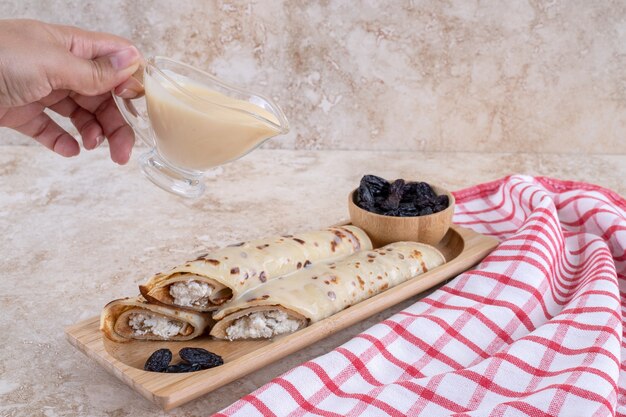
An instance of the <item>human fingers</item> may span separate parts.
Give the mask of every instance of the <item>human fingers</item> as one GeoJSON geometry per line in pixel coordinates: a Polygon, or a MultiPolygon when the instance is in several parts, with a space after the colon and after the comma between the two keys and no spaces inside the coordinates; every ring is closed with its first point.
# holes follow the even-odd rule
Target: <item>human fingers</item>
{"type": "Polygon", "coordinates": [[[144,93],[144,88],[142,83],[134,77],[130,77],[130,78],[118,86],[114,90],[114,94],[126,99],[131,99],[142,96],[144,93]]]}
{"type": "Polygon", "coordinates": [[[73,137],[56,123],[44,112],[40,112],[37,116],[18,126],[12,128],[18,131],[33,138],[44,146],[60,155],[67,157],[77,156],[80,152],[80,147],[73,137]]]}
{"type": "Polygon", "coordinates": [[[50,71],[54,73],[54,86],[58,89],[68,89],[84,95],[94,96],[110,91],[130,77],[138,67],[140,54],[133,45],[109,55],[92,59],[85,59],[68,54],[57,63],[50,71]]]}
{"type": "Polygon", "coordinates": [[[81,136],[85,149],[90,150],[94,149],[100,145],[104,140],[104,133],[102,127],[96,118],[95,115],[80,106],[70,97],[67,97],[62,100],[48,107],[59,114],[69,118],[81,136]]]}
{"type": "Polygon", "coordinates": [[[76,56],[85,59],[92,59],[103,56],[109,55],[115,52],[133,45],[131,41],[125,38],[109,33],[85,30],[74,26],[64,25],[48,24],[49,28],[71,53],[76,56]]]}
{"type": "Polygon", "coordinates": [[[77,104],[94,114],[101,126],[110,146],[111,159],[118,164],[126,164],[130,158],[134,141],[134,133],[123,118],[114,102],[111,94],[109,93],[94,97],[85,96],[74,93],[70,95],[77,104]]]}
{"type": "MultiPolygon", "coordinates": [[[[66,73],[61,73],[62,84],[67,84],[73,90],[86,95],[97,95],[111,90],[115,87],[127,81],[132,74],[139,68],[145,66],[143,57],[129,40],[109,33],[87,31],[73,26],[49,25],[50,29],[57,37],[76,60],[78,76],[67,79],[66,73]]],[[[127,87],[131,91],[142,91],[143,87],[131,82],[127,87]]]]}
{"type": "Polygon", "coordinates": [[[129,40],[108,33],[88,31],[71,26],[53,25],[48,25],[49,29],[64,46],[64,53],[57,57],[56,64],[51,65],[50,72],[52,76],[54,87],[58,89],[70,89],[85,95],[97,95],[111,90],[128,79],[139,67],[143,62],[142,56],[129,40]]]}
{"type": "Polygon", "coordinates": [[[101,106],[100,110],[97,114],[98,119],[104,128],[105,134],[109,143],[111,159],[115,162],[122,165],[127,163],[130,159],[135,139],[134,133],[132,129],[123,118],[113,100],[111,95],[108,100],[101,106]]]}
{"type": "Polygon", "coordinates": [[[0,107],[0,126],[11,128],[13,129],[30,121],[44,111],[44,106],[37,102],[15,107],[0,107]]]}

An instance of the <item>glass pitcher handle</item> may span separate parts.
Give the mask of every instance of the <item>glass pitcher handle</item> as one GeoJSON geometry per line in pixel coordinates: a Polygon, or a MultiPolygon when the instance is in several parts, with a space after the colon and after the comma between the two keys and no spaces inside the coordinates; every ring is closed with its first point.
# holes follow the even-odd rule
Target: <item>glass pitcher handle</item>
{"type": "MultiPolygon", "coordinates": [[[[142,140],[145,143],[150,147],[156,147],[150,133],[150,121],[137,111],[131,99],[125,99],[113,94],[114,101],[124,118],[136,133],[142,140]]],[[[139,98],[133,100],[145,100],[145,95],[139,98]]]]}

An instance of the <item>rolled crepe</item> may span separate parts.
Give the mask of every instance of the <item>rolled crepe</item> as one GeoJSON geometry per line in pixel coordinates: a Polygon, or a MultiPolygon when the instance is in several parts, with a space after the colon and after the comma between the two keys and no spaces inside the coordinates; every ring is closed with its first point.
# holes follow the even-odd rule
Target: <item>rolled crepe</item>
{"type": "Polygon", "coordinates": [[[134,339],[141,340],[161,340],[182,341],[192,339],[200,335],[214,323],[210,314],[184,310],[168,306],[150,304],[141,297],[114,300],[106,305],[101,314],[100,328],[108,339],[118,342],[126,342],[134,339]]]}
{"type": "Polygon", "coordinates": [[[431,246],[413,242],[397,242],[375,250],[362,251],[335,262],[320,263],[306,270],[302,270],[276,279],[262,286],[252,289],[241,295],[218,310],[213,317],[217,321],[210,333],[214,337],[224,339],[268,338],[285,333],[289,333],[330,316],[350,306],[445,263],[445,258],[438,250],[431,246]]]}
{"type": "Polygon", "coordinates": [[[341,226],[324,230],[292,235],[274,237],[236,244],[204,254],[195,260],[174,268],[168,272],[156,275],[140,287],[141,294],[150,302],[182,307],[197,311],[213,311],[225,302],[247,290],[265,283],[279,276],[309,267],[317,261],[343,257],[363,249],[372,249],[371,241],[365,232],[355,226],[341,226]]]}

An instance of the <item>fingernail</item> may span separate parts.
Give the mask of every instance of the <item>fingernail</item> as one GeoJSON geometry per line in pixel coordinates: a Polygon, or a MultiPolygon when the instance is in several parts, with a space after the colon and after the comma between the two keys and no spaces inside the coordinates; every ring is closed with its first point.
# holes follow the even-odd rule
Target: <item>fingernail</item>
{"type": "Polygon", "coordinates": [[[104,140],[104,136],[100,135],[96,137],[96,147],[98,147],[104,140]]]}
{"type": "Polygon", "coordinates": [[[116,95],[122,98],[129,99],[137,98],[138,94],[136,91],[126,88],[124,89],[123,89],[118,93],[116,93],[116,95]]]}
{"type": "Polygon", "coordinates": [[[110,61],[113,68],[118,71],[128,68],[137,63],[140,55],[137,49],[133,46],[129,46],[116,52],[109,56],[110,61]]]}

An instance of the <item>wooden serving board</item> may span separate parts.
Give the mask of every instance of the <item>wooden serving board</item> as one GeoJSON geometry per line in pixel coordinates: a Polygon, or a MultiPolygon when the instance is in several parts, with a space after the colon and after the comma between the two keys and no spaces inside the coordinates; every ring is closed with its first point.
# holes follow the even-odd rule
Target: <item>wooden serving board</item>
{"type": "Polygon", "coordinates": [[[99,317],[94,317],[66,328],[66,335],[70,343],[145,397],[166,410],[172,409],[244,376],[290,354],[369,317],[457,275],[475,265],[497,246],[497,240],[464,228],[453,225],[437,247],[446,257],[447,263],[346,309],[332,316],[294,333],[267,340],[229,341],[215,340],[205,336],[186,342],[134,341],[126,343],[117,343],[104,338],[99,329],[99,317]],[[179,360],[177,353],[180,348],[189,346],[202,347],[224,357],[224,365],[207,370],[181,374],[170,374],[147,372],[143,370],[143,365],[152,352],[161,348],[169,348],[174,354],[173,363],[179,360]]]}

